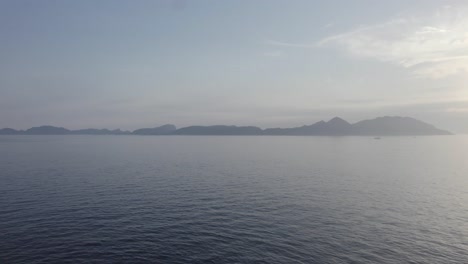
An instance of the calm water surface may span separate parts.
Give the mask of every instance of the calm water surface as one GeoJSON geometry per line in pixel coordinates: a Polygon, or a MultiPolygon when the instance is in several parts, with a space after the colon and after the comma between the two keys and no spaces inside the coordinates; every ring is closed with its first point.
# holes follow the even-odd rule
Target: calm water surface
{"type": "Polygon", "coordinates": [[[0,263],[397,263],[468,263],[468,136],[405,137],[387,137],[380,140],[364,137],[245,137],[121,136],[0,136],[0,263]]]}

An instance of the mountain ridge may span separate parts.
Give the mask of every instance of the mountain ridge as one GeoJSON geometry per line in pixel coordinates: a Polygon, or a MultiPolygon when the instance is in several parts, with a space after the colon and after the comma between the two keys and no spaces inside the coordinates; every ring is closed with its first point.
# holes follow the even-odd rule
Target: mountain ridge
{"type": "Polygon", "coordinates": [[[212,125],[214,126],[188,126],[177,129],[176,125],[168,124],[152,128],[143,128],[132,131],[123,131],[119,129],[112,130],[106,129],[97,129],[91,128],[87,129],[69,130],[65,128],[48,125],[33,127],[26,130],[17,130],[10,128],[6,128],[0,129],[0,135],[271,135],[312,136],[406,136],[429,135],[451,135],[451,132],[437,128],[432,125],[410,117],[390,116],[385,116],[360,121],[352,124],[339,117],[335,117],[328,121],[320,121],[310,125],[304,125],[299,127],[283,128],[268,128],[264,129],[254,126],[212,125]]]}

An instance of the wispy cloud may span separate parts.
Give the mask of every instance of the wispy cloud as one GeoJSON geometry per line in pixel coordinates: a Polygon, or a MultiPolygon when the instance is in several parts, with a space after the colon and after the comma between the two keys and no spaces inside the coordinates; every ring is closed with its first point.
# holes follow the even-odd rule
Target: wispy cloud
{"type": "Polygon", "coordinates": [[[421,77],[440,78],[459,73],[468,71],[468,8],[444,6],[431,14],[416,16],[401,16],[377,25],[362,26],[348,32],[328,37],[318,42],[318,46],[330,46],[340,48],[353,55],[393,63],[409,69],[413,73],[421,77]]]}

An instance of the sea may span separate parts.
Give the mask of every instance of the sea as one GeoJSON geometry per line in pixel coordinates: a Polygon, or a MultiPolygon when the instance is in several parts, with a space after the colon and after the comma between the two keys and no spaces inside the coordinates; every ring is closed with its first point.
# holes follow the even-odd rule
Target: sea
{"type": "Polygon", "coordinates": [[[369,137],[270,136],[30,136],[0,136],[0,263],[335,263],[468,263],[468,136],[369,137]]]}

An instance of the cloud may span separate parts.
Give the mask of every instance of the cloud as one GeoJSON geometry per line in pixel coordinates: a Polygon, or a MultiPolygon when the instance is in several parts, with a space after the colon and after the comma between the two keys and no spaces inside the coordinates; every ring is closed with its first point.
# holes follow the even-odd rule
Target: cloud
{"type": "Polygon", "coordinates": [[[359,27],[351,31],[325,38],[316,44],[321,47],[334,47],[344,50],[350,54],[358,57],[369,58],[398,65],[408,69],[414,74],[421,77],[440,78],[468,71],[468,8],[444,6],[429,15],[411,16],[401,16],[380,24],[359,27]]]}

